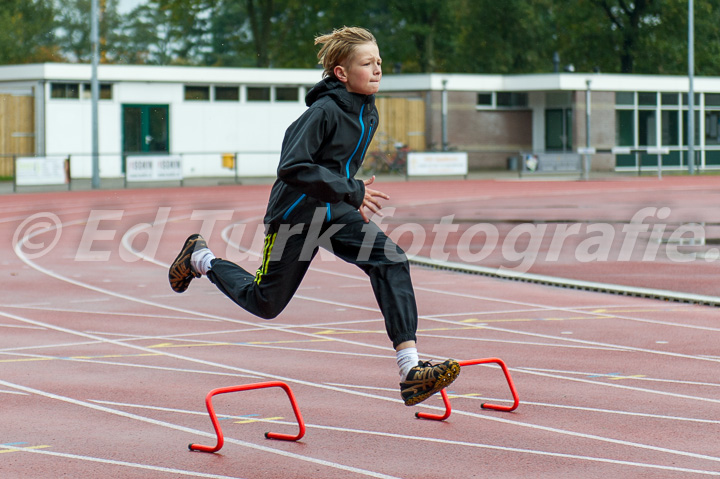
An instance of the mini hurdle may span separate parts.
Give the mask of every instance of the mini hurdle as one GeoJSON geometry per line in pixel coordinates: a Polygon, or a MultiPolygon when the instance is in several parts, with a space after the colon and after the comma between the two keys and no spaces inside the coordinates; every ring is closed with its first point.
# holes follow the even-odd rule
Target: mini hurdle
{"type": "MultiPolygon", "coordinates": [[[[505,376],[514,401],[513,406],[505,406],[486,403],[481,404],[482,408],[508,412],[515,410],[519,404],[519,398],[515,387],[509,372],[505,364],[501,359],[495,358],[486,358],[480,359],[457,361],[461,367],[481,364],[494,363],[498,364],[501,368],[505,376]]],[[[441,421],[446,419],[451,415],[452,409],[448,396],[444,387],[441,391],[441,395],[446,409],[444,414],[439,415],[421,412],[416,412],[415,415],[418,418],[436,420],[441,421]]]]}
{"type": "Polygon", "coordinates": [[[212,399],[215,395],[250,390],[274,387],[280,387],[285,391],[291,403],[299,428],[299,433],[295,435],[267,432],[265,433],[265,437],[269,439],[276,439],[290,441],[296,441],[302,438],[305,433],[305,426],[294,396],[289,386],[283,382],[277,381],[271,381],[269,382],[257,383],[235,386],[214,389],[207,394],[206,399],[206,406],[211,420],[217,436],[217,443],[215,447],[196,444],[191,444],[188,446],[191,451],[196,451],[212,453],[216,452],[222,448],[224,444],[224,437],[212,404],[212,399]]]}

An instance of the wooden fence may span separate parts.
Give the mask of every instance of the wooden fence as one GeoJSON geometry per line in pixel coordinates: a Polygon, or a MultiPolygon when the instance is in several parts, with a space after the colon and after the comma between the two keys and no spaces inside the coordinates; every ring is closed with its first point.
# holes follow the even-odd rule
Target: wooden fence
{"type": "Polygon", "coordinates": [[[13,155],[33,155],[35,151],[35,139],[34,100],[32,96],[8,94],[0,94],[0,177],[11,177],[13,173],[13,155]]]}
{"type": "Polygon", "coordinates": [[[380,117],[379,128],[368,150],[370,151],[394,152],[397,144],[405,145],[414,151],[422,151],[426,149],[425,136],[425,103],[422,99],[377,97],[376,104],[380,117]]]}

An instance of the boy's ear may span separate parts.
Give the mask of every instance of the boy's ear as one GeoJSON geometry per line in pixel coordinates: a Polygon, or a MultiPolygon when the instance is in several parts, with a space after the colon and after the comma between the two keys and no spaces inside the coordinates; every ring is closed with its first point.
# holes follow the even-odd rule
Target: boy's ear
{"type": "Polygon", "coordinates": [[[338,65],[334,67],[333,72],[334,73],[336,78],[343,83],[347,83],[347,73],[344,67],[340,65],[338,65]]]}

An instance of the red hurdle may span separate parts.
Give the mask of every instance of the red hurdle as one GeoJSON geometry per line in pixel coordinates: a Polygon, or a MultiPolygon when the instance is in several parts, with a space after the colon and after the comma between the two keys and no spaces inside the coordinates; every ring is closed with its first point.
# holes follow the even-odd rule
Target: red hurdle
{"type": "Polygon", "coordinates": [[[206,403],[207,409],[217,436],[217,443],[214,447],[195,444],[190,444],[188,448],[192,451],[197,451],[213,453],[221,449],[224,444],[224,437],[212,404],[212,397],[219,394],[274,387],[279,387],[284,389],[291,403],[299,428],[299,434],[293,435],[269,432],[265,432],[265,437],[269,439],[275,439],[291,441],[296,441],[302,438],[305,433],[305,426],[294,396],[289,386],[283,382],[277,381],[271,381],[269,382],[257,383],[235,386],[220,388],[210,391],[206,397],[206,403]]]}
{"type": "MultiPolygon", "coordinates": [[[[481,364],[494,363],[498,364],[502,369],[514,400],[513,406],[504,406],[486,403],[482,403],[481,408],[490,409],[508,412],[515,410],[519,404],[519,398],[515,387],[509,372],[505,364],[501,359],[495,358],[486,358],[481,359],[458,361],[461,367],[481,364]]],[[[451,414],[451,405],[445,389],[440,391],[446,409],[444,415],[439,415],[421,412],[415,412],[417,418],[429,419],[442,421],[448,418],[451,414]]]]}

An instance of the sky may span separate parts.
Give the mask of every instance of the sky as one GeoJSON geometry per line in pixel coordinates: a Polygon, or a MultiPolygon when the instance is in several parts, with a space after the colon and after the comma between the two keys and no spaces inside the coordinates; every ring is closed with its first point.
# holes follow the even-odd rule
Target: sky
{"type": "Polygon", "coordinates": [[[118,9],[120,13],[128,13],[137,6],[145,2],[145,0],[119,0],[119,5],[118,9]]]}

